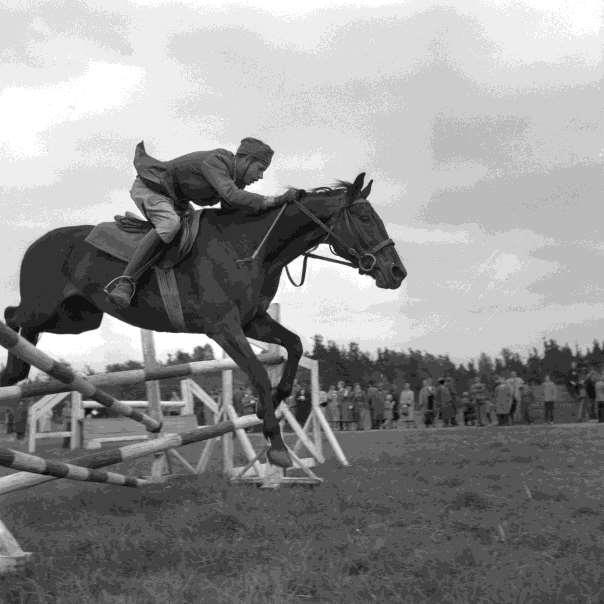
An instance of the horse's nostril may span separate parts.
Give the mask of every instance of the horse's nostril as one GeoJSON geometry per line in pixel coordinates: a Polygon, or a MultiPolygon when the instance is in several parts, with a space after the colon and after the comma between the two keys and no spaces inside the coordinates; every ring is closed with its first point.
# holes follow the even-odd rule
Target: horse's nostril
{"type": "Polygon", "coordinates": [[[402,281],[406,276],[407,274],[405,270],[397,265],[393,265],[391,268],[391,273],[394,278],[398,281],[402,281]]]}

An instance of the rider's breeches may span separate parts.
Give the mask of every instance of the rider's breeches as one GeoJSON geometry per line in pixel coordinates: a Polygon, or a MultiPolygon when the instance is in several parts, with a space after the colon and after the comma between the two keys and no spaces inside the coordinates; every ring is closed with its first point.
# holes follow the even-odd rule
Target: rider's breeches
{"type": "Polygon", "coordinates": [[[159,236],[162,240],[166,244],[171,242],[179,231],[181,224],[181,219],[174,207],[174,203],[171,198],[160,194],[153,191],[147,187],[140,177],[136,177],[130,191],[131,197],[139,209],[153,225],[159,236]]]}

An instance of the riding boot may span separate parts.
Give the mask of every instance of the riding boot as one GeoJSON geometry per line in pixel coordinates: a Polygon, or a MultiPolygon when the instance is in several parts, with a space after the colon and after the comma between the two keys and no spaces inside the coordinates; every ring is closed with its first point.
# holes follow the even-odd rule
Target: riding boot
{"type": "Polygon", "coordinates": [[[136,290],[136,281],[148,266],[147,266],[154,257],[160,253],[161,249],[165,244],[155,229],[151,229],[142,239],[135,250],[122,275],[114,279],[106,286],[105,290],[110,300],[120,306],[125,307],[130,304],[136,290]]]}

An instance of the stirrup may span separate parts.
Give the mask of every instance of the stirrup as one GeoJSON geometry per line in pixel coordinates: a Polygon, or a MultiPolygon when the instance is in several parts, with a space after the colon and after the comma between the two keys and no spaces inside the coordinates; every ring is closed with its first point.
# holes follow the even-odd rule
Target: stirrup
{"type": "Polygon", "coordinates": [[[136,281],[131,277],[127,275],[122,275],[113,279],[106,285],[104,289],[104,293],[110,296],[115,288],[122,282],[125,282],[131,286],[131,293],[128,302],[130,303],[135,295],[136,289],[136,281]]]}

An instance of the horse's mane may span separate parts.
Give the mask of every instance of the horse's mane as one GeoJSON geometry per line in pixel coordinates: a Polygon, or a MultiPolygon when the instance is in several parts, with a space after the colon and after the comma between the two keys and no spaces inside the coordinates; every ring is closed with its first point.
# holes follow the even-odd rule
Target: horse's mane
{"type": "MultiPolygon", "coordinates": [[[[309,194],[318,194],[333,195],[340,194],[343,192],[348,193],[354,185],[350,182],[338,180],[333,185],[327,186],[321,186],[311,189],[306,192],[309,194]]],[[[290,187],[291,190],[294,187],[290,187]]]]}
{"type": "MultiPolygon", "coordinates": [[[[310,189],[306,191],[306,195],[319,195],[332,196],[339,195],[343,193],[347,193],[352,189],[353,184],[347,181],[337,180],[334,184],[329,186],[325,185],[310,189]]],[[[233,208],[219,207],[217,208],[205,208],[204,213],[211,211],[215,212],[218,215],[231,215],[241,213],[248,216],[247,209],[233,208]]],[[[297,190],[297,188],[289,186],[287,190],[297,190]]]]}

